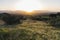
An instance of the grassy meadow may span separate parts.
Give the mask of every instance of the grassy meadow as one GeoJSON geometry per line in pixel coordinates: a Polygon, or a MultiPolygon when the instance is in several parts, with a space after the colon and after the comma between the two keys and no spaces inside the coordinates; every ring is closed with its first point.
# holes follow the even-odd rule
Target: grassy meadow
{"type": "MultiPolygon", "coordinates": [[[[0,25],[0,40],[60,40],[60,26],[59,28],[60,24],[60,16],[59,16],[56,18],[45,21],[32,20],[28,18],[25,20],[23,20],[21,24],[11,25],[0,25]]],[[[44,16],[41,17],[45,18],[49,18],[50,17],[44,16]]]]}

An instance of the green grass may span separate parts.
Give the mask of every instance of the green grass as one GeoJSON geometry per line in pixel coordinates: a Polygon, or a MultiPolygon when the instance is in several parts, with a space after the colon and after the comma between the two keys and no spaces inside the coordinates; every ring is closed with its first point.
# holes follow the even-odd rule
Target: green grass
{"type": "Polygon", "coordinates": [[[1,25],[0,28],[0,40],[60,40],[60,28],[55,28],[57,27],[52,26],[48,23],[42,22],[44,21],[39,21],[29,20],[25,20],[22,24],[14,25],[1,25]]]}

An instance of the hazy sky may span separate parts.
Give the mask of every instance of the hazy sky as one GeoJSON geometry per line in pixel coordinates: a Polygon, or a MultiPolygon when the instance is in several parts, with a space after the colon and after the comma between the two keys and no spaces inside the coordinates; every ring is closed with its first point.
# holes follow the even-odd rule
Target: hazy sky
{"type": "MultiPolygon", "coordinates": [[[[60,0],[36,0],[42,4],[39,4],[43,6],[43,9],[50,10],[58,10],[59,12],[60,8],[60,0]]],[[[7,9],[7,10],[11,9],[15,9],[15,4],[22,1],[23,0],[0,0],[0,9],[7,9]]]]}

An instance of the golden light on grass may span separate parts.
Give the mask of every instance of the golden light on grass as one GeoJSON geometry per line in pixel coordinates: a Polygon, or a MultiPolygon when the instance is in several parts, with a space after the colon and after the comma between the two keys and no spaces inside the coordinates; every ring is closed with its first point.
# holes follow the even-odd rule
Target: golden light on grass
{"type": "Polygon", "coordinates": [[[35,0],[22,0],[21,2],[17,2],[15,6],[16,6],[16,10],[21,10],[29,12],[32,12],[34,10],[41,10],[42,9],[42,5],[39,1],[35,0]]]}

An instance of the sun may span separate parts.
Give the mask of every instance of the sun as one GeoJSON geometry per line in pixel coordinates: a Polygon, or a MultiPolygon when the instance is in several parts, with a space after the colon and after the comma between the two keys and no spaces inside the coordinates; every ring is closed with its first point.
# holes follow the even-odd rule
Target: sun
{"type": "Polygon", "coordinates": [[[41,10],[42,9],[42,5],[39,1],[35,0],[22,0],[21,2],[17,2],[15,6],[16,8],[16,10],[21,10],[29,12],[32,12],[34,10],[41,10]]]}

